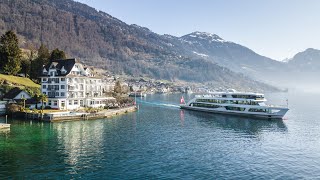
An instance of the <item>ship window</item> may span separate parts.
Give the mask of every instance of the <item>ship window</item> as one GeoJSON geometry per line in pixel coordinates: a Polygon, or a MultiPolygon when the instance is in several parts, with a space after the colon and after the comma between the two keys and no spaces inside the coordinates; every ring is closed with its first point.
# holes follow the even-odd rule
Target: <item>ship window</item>
{"type": "Polygon", "coordinates": [[[238,111],[244,111],[245,109],[246,108],[238,107],[227,106],[225,107],[227,110],[238,111]]]}
{"type": "Polygon", "coordinates": [[[197,103],[193,103],[192,106],[197,107],[213,108],[218,108],[221,106],[210,104],[197,103]]]}
{"type": "Polygon", "coordinates": [[[261,109],[251,108],[250,107],[249,112],[266,112],[266,109],[261,109]]]}

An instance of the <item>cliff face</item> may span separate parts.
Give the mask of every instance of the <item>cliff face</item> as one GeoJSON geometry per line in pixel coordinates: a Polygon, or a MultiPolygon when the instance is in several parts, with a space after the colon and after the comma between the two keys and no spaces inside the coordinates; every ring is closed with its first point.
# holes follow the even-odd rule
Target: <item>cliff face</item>
{"type": "MultiPolygon", "coordinates": [[[[86,5],[70,0],[0,0],[0,34],[8,30],[14,30],[19,34],[22,48],[27,42],[38,46],[42,43],[46,45],[49,49],[58,48],[65,50],[69,57],[75,57],[87,64],[106,69],[112,72],[120,74],[126,74],[134,76],[143,76],[174,81],[209,82],[215,84],[231,85],[236,84],[240,86],[243,84],[252,87],[267,86],[252,80],[240,74],[235,73],[228,69],[220,66],[213,59],[218,59],[213,54],[225,53],[223,51],[211,52],[210,58],[201,57],[194,53],[201,53],[198,45],[191,46],[186,36],[181,38],[165,35],[159,35],[146,28],[135,25],[129,25],[103,12],[100,12],[86,5]]],[[[224,62],[228,57],[222,59],[219,54],[220,62],[224,62]]],[[[226,52],[227,55],[230,56],[230,52],[226,52]]]]}

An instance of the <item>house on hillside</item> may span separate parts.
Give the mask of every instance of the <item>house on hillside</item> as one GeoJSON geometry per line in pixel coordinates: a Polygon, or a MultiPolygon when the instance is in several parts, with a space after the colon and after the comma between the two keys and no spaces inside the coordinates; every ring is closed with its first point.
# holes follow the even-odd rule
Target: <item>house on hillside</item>
{"type": "Polygon", "coordinates": [[[16,87],[12,89],[9,92],[4,95],[3,99],[4,101],[15,102],[18,100],[18,101],[24,99],[31,99],[31,98],[30,94],[25,91],[20,89],[21,88],[16,87]]]}
{"type": "Polygon", "coordinates": [[[78,109],[82,107],[104,107],[110,101],[114,101],[114,97],[106,97],[105,94],[108,84],[91,69],[86,67],[82,64],[76,61],[76,59],[66,59],[64,60],[56,60],[52,61],[48,64],[42,69],[41,82],[41,89],[42,93],[48,95],[48,101],[47,106],[50,106],[51,108],[63,110],[73,110],[78,109]]]}
{"type": "Polygon", "coordinates": [[[4,95],[3,100],[4,102],[5,100],[6,104],[8,103],[16,103],[23,104],[23,102],[25,106],[31,109],[40,108],[41,108],[42,104],[41,102],[37,102],[37,100],[33,97],[31,97],[29,93],[17,87],[14,88],[9,91],[9,92],[4,95]]]}

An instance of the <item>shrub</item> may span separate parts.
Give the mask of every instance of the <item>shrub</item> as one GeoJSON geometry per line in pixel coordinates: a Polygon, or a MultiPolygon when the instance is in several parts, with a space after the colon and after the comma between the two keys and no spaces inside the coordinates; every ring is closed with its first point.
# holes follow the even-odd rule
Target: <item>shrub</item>
{"type": "Polygon", "coordinates": [[[16,104],[10,104],[8,105],[7,106],[7,110],[6,108],[7,112],[8,113],[12,113],[19,112],[24,108],[20,105],[16,104]]]}

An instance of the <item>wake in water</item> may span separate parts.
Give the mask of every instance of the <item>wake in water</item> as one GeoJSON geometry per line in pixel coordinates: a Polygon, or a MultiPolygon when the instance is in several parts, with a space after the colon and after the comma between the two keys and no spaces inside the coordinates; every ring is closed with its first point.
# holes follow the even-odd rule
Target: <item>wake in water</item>
{"type": "Polygon", "coordinates": [[[155,102],[150,102],[141,100],[137,100],[138,103],[143,104],[148,104],[158,106],[169,107],[180,108],[180,106],[176,104],[170,104],[161,102],[153,101],[155,102]]]}

